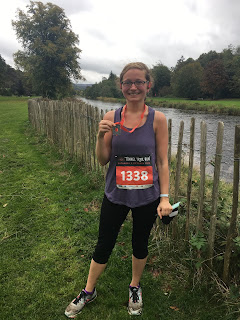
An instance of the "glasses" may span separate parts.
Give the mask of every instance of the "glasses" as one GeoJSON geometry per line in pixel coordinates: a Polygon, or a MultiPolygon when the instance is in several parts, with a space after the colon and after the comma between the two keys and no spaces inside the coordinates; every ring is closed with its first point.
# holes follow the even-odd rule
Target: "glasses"
{"type": "Polygon", "coordinates": [[[147,83],[150,81],[137,80],[133,82],[134,81],[130,81],[126,80],[128,81],[123,81],[121,82],[122,86],[126,88],[130,88],[133,84],[138,88],[143,87],[145,83],[147,83]]]}

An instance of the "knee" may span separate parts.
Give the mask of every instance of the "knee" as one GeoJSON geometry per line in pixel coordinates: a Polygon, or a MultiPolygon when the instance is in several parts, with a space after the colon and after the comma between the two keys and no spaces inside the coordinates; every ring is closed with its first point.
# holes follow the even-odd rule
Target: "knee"
{"type": "Polygon", "coordinates": [[[93,260],[98,263],[100,264],[104,264],[107,263],[110,256],[112,252],[113,248],[112,246],[104,246],[98,243],[93,254],[93,260]]]}
{"type": "Polygon", "coordinates": [[[132,245],[133,253],[134,257],[136,257],[138,259],[143,259],[147,257],[148,253],[148,242],[140,243],[135,243],[133,240],[132,245]]]}

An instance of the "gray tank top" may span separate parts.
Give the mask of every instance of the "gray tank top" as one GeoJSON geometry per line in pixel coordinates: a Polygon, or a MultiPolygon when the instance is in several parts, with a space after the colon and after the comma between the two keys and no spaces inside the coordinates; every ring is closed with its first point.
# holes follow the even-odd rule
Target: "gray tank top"
{"type": "MultiPolygon", "coordinates": [[[[154,201],[159,197],[160,193],[158,173],[156,167],[156,154],[155,135],[153,127],[153,124],[155,112],[152,108],[148,107],[149,113],[146,121],[144,125],[138,128],[132,133],[126,132],[122,129],[120,135],[113,135],[112,140],[112,149],[109,167],[106,177],[105,193],[107,197],[111,202],[122,205],[125,205],[131,208],[142,206],[150,203],[154,201]]],[[[122,108],[120,108],[115,111],[114,122],[120,122],[122,108]]]]}

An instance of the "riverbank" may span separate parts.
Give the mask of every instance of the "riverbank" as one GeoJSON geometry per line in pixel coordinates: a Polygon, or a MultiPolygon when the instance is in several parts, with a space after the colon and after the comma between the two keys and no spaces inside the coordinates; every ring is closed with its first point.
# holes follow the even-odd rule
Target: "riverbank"
{"type": "MultiPolygon", "coordinates": [[[[240,99],[230,100],[215,100],[217,101],[209,100],[189,100],[174,98],[158,98],[152,97],[146,99],[146,103],[153,107],[164,108],[172,108],[184,110],[195,110],[199,112],[212,113],[224,114],[229,115],[240,116],[240,99]]],[[[98,97],[97,100],[109,102],[125,103],[125,99],[98,97]]]]}

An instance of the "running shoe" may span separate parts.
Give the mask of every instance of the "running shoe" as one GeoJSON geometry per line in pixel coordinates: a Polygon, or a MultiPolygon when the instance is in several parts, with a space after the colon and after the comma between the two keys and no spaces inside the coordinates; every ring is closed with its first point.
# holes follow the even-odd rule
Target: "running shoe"
{"type": "Polygon", "coordinates": [[[83,290],[82,291],[67,307],[65,311],[65,315],[69,318],[74,318],[81,312],[85,305],[93,301],[97,296],[97,293],[95,288],[93,294],[90,295],[88,294],[83,290]]]}
{"type": "Polygon", "coordinates": [[[129,296],[128,313],[131,315],[141,315],[142,311],[143,302],[142,299],[142,290],[140,286],[138,287],[129,287],[129,296]]]}

